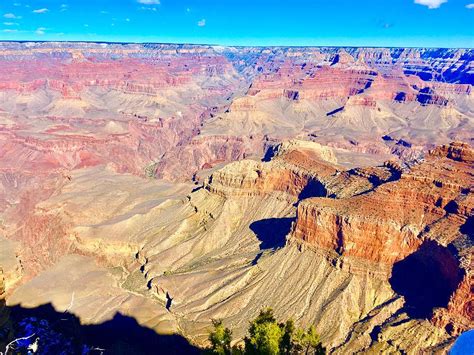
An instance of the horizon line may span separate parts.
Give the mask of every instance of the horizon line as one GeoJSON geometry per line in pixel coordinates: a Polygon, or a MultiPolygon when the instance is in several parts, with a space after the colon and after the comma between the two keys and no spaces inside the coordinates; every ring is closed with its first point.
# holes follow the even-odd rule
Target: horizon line
{"type": "Polygon", "coordinates": [[[107,44],[120,44],[124,45],[129,44],[143,45],[147,44],[168,45],[182,45],[197,46],[220,47],[249,48],[375,48],[384,48],[388,49],[401,48],[426,49],[460,49],[473,50],[474,47],[464,47],[420,46],[387,46],[365,45],[358,46],[356,45],[229,45],[221,44],[203,43],[181,42],[157,42],[135,41],[103,41],[81,40],[8,40],[0,39],[0,43],[57,43],[84,43],[107,44]]]}

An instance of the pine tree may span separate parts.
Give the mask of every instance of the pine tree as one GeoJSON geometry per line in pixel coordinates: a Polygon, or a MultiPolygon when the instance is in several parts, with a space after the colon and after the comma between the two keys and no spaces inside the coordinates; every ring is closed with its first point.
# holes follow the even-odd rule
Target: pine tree
{"type": "Polygon", "coordinates": [[[225,328],[221,320],[212,320],[214,329],[209,335],[209,340],[211,343],[211,347],[210,351],[214,354],[224,355],[228,355],[232,353],[231,350],[232,332],[229,328],[225,328]]]}
{"type": "Polygon", "coordinates": [[[232,333],[229,329],[224,327],[221,321],[213,321],[214,329],[209,336],[211,347],[210,351],[214,354],[225,355],[229,354],[238,355],[296,355],[305,354],[324,355],[326,351],[321,342],[318,334],[314,325],[311,325],[307,330],[296,327],[293,320],[288,320],[284,323],[277,323],[271,308],[266,308],[261,310],[258,316],[249,324],[248,335],[244,339],[245,347],[237,346],[231,347],[232,333]]]}
{"type": "Polygon", "coordinates": [[[249,332],[249,337],[245,337],[245,353],[249,354],[276,355],[280,353],[280,344],[283,334],[283,330],[277,323],[273,315],[273,312],[271,308],[267,308],[262,310],[255,320],[250,323],[249,332]]]}

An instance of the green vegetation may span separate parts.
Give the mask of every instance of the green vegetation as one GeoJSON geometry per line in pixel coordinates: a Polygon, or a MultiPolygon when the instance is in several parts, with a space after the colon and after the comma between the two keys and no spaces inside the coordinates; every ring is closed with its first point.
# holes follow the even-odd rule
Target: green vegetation
{"type": "Polygon", "coordinates": [[[230,329],[224,327],[222,321],[218,320],[213,320],[214,329],[209,335],[209,340],[211,343],[212,354],[226,355],[232,353],[231,344],[232,337],[232,333],[230,329]]]}
{"type": "Polygon", "coordinates": [[[314,326],[310,326],[307,330],[301,328],[297,328],[292,319],[288,320],[284,323],[278,323],[275,319],[272,308],[267,308],[260,311],[260,314],[249,324],[248,334],[244,339],[244,346],[237,346],[231,347],[232,337],[232,331],[228,328],[224,327],[222,321],[213,321],[214,329],[210,334],[209,338],[211,345],[209,352],[213,354],[227,355],[228,354],[236,354],[255,355],[260,354],[269,355],[312,354],[321,355],[326,353],[314,326]]]}

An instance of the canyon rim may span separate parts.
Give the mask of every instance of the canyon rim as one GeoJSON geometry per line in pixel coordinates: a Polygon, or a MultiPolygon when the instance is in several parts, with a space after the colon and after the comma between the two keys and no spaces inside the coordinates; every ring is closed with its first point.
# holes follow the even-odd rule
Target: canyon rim
{"type": "MultiPolygon", "coordinates": [[[[232,346],[242,344],[251,320],[265,307],[271,307],[278,321],[294,320],[297,327],[315,326],[327,354],[378,353],[390,354],[448,353],[459,335],[474,329],[474,49],[464,48],[280,45],[223,45],[17,39],[0,42],[0,351],[31,351],[41,353],[144,353],[198,353],[209,347],[213,320],[221,320],[233,333],[232,346]],[[128,338],[122,345],[110,340],[116,334],[128,338]],[[25,321],[40,328],[26,335],[25,321]],[[63,316],[71,326],[58,327],[63,316]]],[[[164,1],[139,1],[142,13],[165,11],[164,1]]],[[[4,12],[5,23],[21,22],[21,16],[4,12]]],[[[195,27],[204,30],[212,22],[200,19],[195,27]]],[[[35,9],[32,14],[48,16],[53,10],[35,9]]]]}

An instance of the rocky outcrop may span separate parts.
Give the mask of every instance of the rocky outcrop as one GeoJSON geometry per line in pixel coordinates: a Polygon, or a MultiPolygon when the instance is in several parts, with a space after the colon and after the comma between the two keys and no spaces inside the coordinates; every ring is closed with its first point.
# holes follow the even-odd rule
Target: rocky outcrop
{"type": "Polygon", "coordinates": [[[359,258],[380,264],[391,265],[416,250],[421,243],[417,238],[422,226],[406,220],[395,218],[389,218],[388,214],[380,214],[378,207],[385,199],[366,201],[355,199],[351,203],[343,204],[336,200],[330,199],[323,200],[319,199],[302,202],[298,209],[298,217],[293,236],[318,247],[329,250],[333,250],[340,255],[359,258]],[[354,209],[353,206],[362,206],[354,209]]]}
{"type": "MultiPolygon", "coordinates": [[[[469,172],[469,160],[456,161],[459,156],[460,149],[456,143],[434,151],[427,161],[402,174],[400,180],[386,184],[369,193],[343,200],[325,199],[315,199],[302,202],[298,210],[298,217],[293,236],[322,247],[332,249],[343,255],[362,257],[378,263],[382,262],[390,265],[416,250],[421,243],[421,234],[430,225],[452,213],[459,213],[462,220],[466,219],[474,206],[466,206],[462,209],[451,210],[449,205],[472,187],[473,180],[469,172]],[[439,163],[435,156],[440,154],[445,150],[444,159],[447,168],[437,167],[439,163]],[[375,243],[379,246],[370,247],[366,244],[375,243]],[[402,248],[398,250],[393,245],[397,245],[402,248]],[[448,166],[451,172],[447,175],[448,166]],[[387,247],[385,252],[381,246],[387,247]],[[356,238],[361,238],[359,243],[356,238]]],[[[466,150],[465,155],[468,160],[473,151],[467,145],[460,145],[466,150]]]]}
{"type": "Polygon", "coordinates": [[[435,311],[432,321],[437,326],[445,329],[448,334],[456,336],[467,330],[472,329],[474,321],[474,299],[472,289],[474,286],[472,266],[468,270],[466,275],[455,292],[452,296],[446,308],[440,308],[435,311]]]}
{"type": "Polygon", "coordinates": [[[225,196],[232,196],[241,195],[248,196],[263,195],[278,191],[286,193],[297,198],[306,198],[312,196],[326,196],[328,192],[324,184],[332,178],[337,172],[336,158],[332,150],[317,143],[299,140],[290,140],[269,148],[265,160],[272,160],[268,162],[262,162],[251,160],[243,160],[229,164],[211,175],[203,187],[210,191],[225,196]]]}
{"type": "MultiPolygon", "coordinates": [[[[243,160],[238,162],[232,163],[212,175],[204,187],[213,193],[223,196],[239,195],[244,196],[264,195],[269,193],[278,191],[285,192],[295,197],[301,194],[304,189],[312,182],[316,185],[318,184],[318,179],[304,170],[287,168],[283,166],[274,165],[268,166],[259,162],[243,160]]],[[[315,185],[315,195],[326,195],[325,188],[321,184],[319,192],[315,185]]]]}
{"type": "MultiPolygon", "coordinates": [[[[284,156],[296,152],[304,154],[308,156],[312,156],[316,159],[317,158],[321,161],[326,162],[332,164],[337,164],[337,158],[334,152],[331,148],[327,147],[315,142],[293,139],[294,140],[285,141],[271,148],[271,156],[284,156]]],[[[286,160],[290,161],[292,157],[287,157],[286,160]]]]}
{"type": "MultiPolygon", "coordinates": [[[[472,233],[467,231],[472,215],[474,206],[471,191],[474,181],[472,177],[472,148],[465,144],[454,143],[433,150],[424,162],[402,173],[399,180],[384,184],[365,194],[343,199],[314,198],[303,201],[298,205],[297,218],[290,236],[294,239],[302,241],[309,246],[333,253],[332,260],[342,259],[343,263],[352,264],[358,260],[385,267],[386,276],[394,275],[392,270],[397,265],[413,258],[426,240],[433,240],[446,246],[456,241],[461,233],[472,233]]],[[[434,313],[433,323],[446,328],[449,333],[454,335],[472,327],[472,277],[471,246],[468,241],[456,255],[457,261],[449,270],[448,263],[440,253],[436,266],[430,267],[453,278],[457,273],[465,275],[463,279],[455,281],[447,297],[451,297],[449,304],[444,300],[444,308],[434,313]]],[[[426,254],[424,258],[435,258],[426,254]]],[[[432,292],[442,293],[441,289],[432,292]]],[[[413,279],[413,283],[421,282],[413,279]]],[[[452,254],[446,250],[446,255],[452,254]]]]}
{"type": "Polygon", "coordinates": [[[437,148],[431,151],[430,154],[433,156],[450,158],[450,159],[463,162],[468,164],[474,162],[474,152],[472,148],[468,144],[460,142],[455,142],[448,145],[444,145],[437,148]]]}

